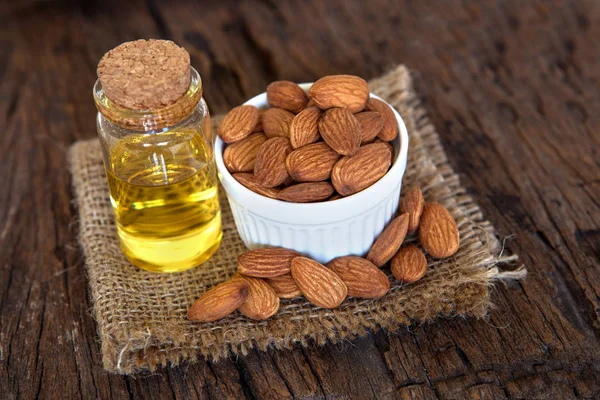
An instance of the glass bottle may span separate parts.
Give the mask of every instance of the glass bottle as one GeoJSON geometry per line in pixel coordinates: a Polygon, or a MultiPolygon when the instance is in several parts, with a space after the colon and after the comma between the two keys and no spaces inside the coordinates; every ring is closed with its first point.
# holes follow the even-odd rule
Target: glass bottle
{"type": "Polygon", "coordinates": [[[175,272],[194,267],[205,261],[217,250],[222,237],[221,216],[218,198],[218,183],[213,153],[214,137],[211,132],[209,111],[202,95],[202,82],[196,70],[191,67],[191,76],[189,90],[174,103],[157,110],[141,111],[124,108],[111,101],[104,92],[100,80],[96,82],[93,92],[97,110],[97,128],[102,148],[104,163],[122,251],[133,264],[144,269],[157,272],[175,272]]]}

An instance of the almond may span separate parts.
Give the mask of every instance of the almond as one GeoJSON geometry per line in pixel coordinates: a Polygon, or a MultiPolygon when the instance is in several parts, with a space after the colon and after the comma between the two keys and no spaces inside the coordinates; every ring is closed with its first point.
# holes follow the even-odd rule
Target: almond
{"type": "Polygon", "coordinates": [[[391,271],[395,278],[406,283],[412,283],[420,279],[425,275],[427,267],[427,261],[423,252],[414,245],[406,245],[401,248],[393,258],[391,262],[391,271]]]}
{"type": "Polygon", "coordinates": [[[288,187],[294,185],[297,183],[292,177],[288,176],[288,177],[283,183],[281,186],[285,187],[283,188],[288,187]]]}
{"type": "Polygon", "coordinates": [[[258,122],[259,112],[255,106],[243,105],[234,108],[224,117],[218,129],[218,134],[225,143],[232,143],[241,140],[250,134],[258,122]]]}
{"type": "Polygon", "coordinates": [[[308,108],[313,107],[318,107],[318,106],[314,100],[309,98],[309,102],[308,102],[306,107],[308,108]]]}
{"type": "Polygon", "coordinates": [[[248,285],[248,294],[245,302],[237,308],[242,314],[249,318],[256,320],[264,320],[277,313],[280,305],[280,302],[273,288],[265,281],[259,278],[248,277],[238,274],[232,280],[239,279],[245,281],[248,285]]]}
{"type": "Polygon", "coordinates": [[[297,257],[292,260],[291,272],[295,282],[302,293],[310,302],[317,306],[325,308],[334,308],[340,305],[347,296],[347,288],[341,278],[332,271],[316,261],[303,257],[297,257]]]}
{"type": "Polygon", "coordinates": [[[244,303],[248,295],[248,284],[241,280],[231,280],[220,284],[212,288],[203,294],[192,306],[188,312],[188,319],[193,321],[208,322],[214,321],[222,318],[230,314],[244,303]]]}
{"type": "Polygon", "coordinates": [[[383,119],[383,127],[381,131],[377,136],[384,141],[390,141],[394,139],[398,133],[398,123],[395,115],[390,106],[384,102],[378,99],[372,98],[368,102],[367,107],[366,107],[368,111],[374,111],[378,112],[382,115],[383,119]]]}
{"type": "Polygon", "coordinates": [[[406,193],[401,200],[400,205],[400,213],[408,213],[409,217],[408,234],[414,233],[417,230],[423,209],[424,205],[424,201],[420,187],[415,186],[406,193]]]}
{"type": "Polygon", "coordinates": [[[454,219],[445,207],[438,203],[434,202],[425,204],[420,220],[419,231],[419,237],[421,244],[428,254],[435,258],[445,258],[454,255],[458,250],[460,243],[459,233],[457,225],[454,219]]]}
{"type": "Polygon", "coordinates": [[[275,199],[276,199],[278,194],[280,190],[275,188],[266,188],[259,186],[253,173],[236,173],[231,175],[241,184],[250,190],[258,194],[275,199]]]}
{"type": "Polygon", "coordinates": [[[320,137],[318,126],[319,119],[323,112],[317,107],[310,107],[302,111],[294,117],[290,126],[290,141],[294,150],[308,144],[316,142],[320,137]]]}
{"type": "Polygon", "coordinates": [[[266,92],[268,102],[270,106],[284,109],[294,113],[298,113],[303,110],[308,102],[308,98],[303,90],[295,83],[288,81],[276,81],[268,85],[266,92]]]}
{"type": "Polygon", "coordinates": [[[319,122],[319,132],[326,143],[335,151],[342,155],[353,155],[358,149],[361,142],[361,131],[360,124],[351,112],[343,108],[334,108],[326,111],[321,118],[319,122]]]}
{"type": "Polygon", "coordinates": [[[293,185],[281,190],[278,194],[278,199],[290,202],[303,203],[323,201],[330,197],[334,192],[333,186],[328,182],[311,182],[309,183],[302,183],[293,185]]]}
{"type": "Polygon", "coordinates": [[[263,113],[262,118],[263,131],[268,138],[279,137],[289,137],[290,133],[290,126],[294,118],[294,114],[280,108],[269,108],[263,113]]]}
{"type": "Polygon", "coordinates": [[[364,298],[377,298],[381,297],[387,293],[390,286],[388,277],[382,271],[369,261],[363,258],[356,256],[345,256],[334,259],[326,265],[337,274],[347,286],[349,296],[364,298]]]}
{"type": "Polygon", "coordinates": [[[254,133],[259,132],[263,132],[262,117],[264,113],[264,110],[259,110],[259,117],[257,122],[252,132],[254,133]]]}
{"type": "Polygon", "coordinates": [[[327,201],[332,201],[337,200],[342,198],[344,197],[340,195],[336,193],[337,194],[332,195],[327,201]]]}
{"type": "Polygon", "coordinates": [[[330,76],[326,76],[316,81],[311,87],[309,91],[309,96],[321,109],[325,110],[336,107],[346,108],[352,113],[356,113],[364,109],[369,97],[369,92],[367,82],[360,77],[348,75],[334,75],[330,76]]]}
{"type": "Polygon", "coordinates": [[[241,255],[238,259],[238,271],[242,274],[247,276],[263,278],[270,278],[282,275],[290,272],[291,262],[294,257],[301,256],[295,251],[283,248],[266,248],[251,250],[241,255]]]}
{"type": "Polygon", "coordinates": [[[355,155],[342,157],[333,168],[331,176],[332,183],[338,193],[344,196],[348,196],[363,190],[375,183],[385,175],[391,164],[391,152],[386,143],[373,143],[372,144],[362,145],[355,155]]]}
{"type": "Polygon", "coordinates": [[[381,114],[377,112],[373,111],[366,111],[358,113],[355,117],[358,121],[361,127],[361,144],[369,143],[373,141],[381,131],[383,127],[383,118],[381,114]]]}
{"type": "Polygon", "coordinates": [[[383,231],[372,246],[368,253],[366,258],[379,267],[383,266],[386,263],[394,256],[401,246],[407,232],[409,218],[409,214],[402,214],[391,221],[383,231]]]}
{"type": "Polygon", "coordinates": [[[267,139],[263,133],[253,133],[247,137],[230,145],[224,150],[223,157],[224,164],[231,173],[242,172],[248,172],[254,170],[256,155],[260,147],[267,139]]]}
{"type": "Polygon", "coordinates": [[[288,155],[292,150],[291,144],[287,138],[281,137],[275,137],[265,141],[257,152],[254,173],[258,185],[264,187],[274,187],[283,184],[289,176],[286,166],[286,159],[288,155]]]}
{"type": "Polygon", "coordinates": [[[290,176],[296,181],[301,182],[316,182],[326,180],[330,178],[333,168],[341,156],[324,142],[309,144],[299,149],[293,151],[286,157],[286,167],[290,176]]]}
{"type": "Polygon", "coordinates": [[[267,278],[266,282],[272,287],[279,298],[293,298],[301,296],[302,294],[290,273],[271,278],[267,278]]]}
{"type": "Polygon", "coordinates": [[[371,143],[381,143],[386,145],[389,149],[392,155],[392,161],[394,158],[394,146],[389,142],[384,141],[379,138],[377,138],[371,143]]]}

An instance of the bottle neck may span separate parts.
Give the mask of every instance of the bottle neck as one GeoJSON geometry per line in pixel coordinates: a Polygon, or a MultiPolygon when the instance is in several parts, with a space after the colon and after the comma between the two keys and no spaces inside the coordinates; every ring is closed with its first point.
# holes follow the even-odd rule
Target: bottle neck
{"type": "Polygon", "coordinates": [[[172,104],[162,108],[154,110],[134,110],[125,108],[118,105],[111,101],[105,94],[99,80],[96,81],[93,91],[95,103],[98,110],[104,117],[119,126],[126,129],[145,132],[159,130],[175,125],[182,120],[191,114],[202,97],[202,82],[198,72],[191,66],[191,76],[189,89],[185,94],[172,104]]]}

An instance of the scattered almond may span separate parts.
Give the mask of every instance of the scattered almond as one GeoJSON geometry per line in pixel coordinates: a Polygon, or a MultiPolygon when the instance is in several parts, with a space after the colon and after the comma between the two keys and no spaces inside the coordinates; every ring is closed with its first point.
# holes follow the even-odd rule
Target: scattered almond
{"type": "Polygon", "coordinates": [[[261,279],[240,275],[242,274],[237,274],[233,279],[243,279],[248,285],[248,294],[246,299],[242,305],[238,307],[238,311],[247,317],[256,320],[264,320],[275,314],[279,309],[280,303],[279,299],[274,290],[268,283],[261,279]]]}
{"type": "Polygon", "coordinates": [[[302,294],[295,282],[291,274],[291,273],[290,273],[266,279],[266,282],[272,287],[279,298],[293,298],[301,296],[302,294]]]}
{"type": "Polygon", "coordinates": [[[281,108],[290,111],[294,113],[298,113],[303,110],[308,102],[308,98],[303,90],[296,83],[288,81],[276,81],[268,85],[266,92],[268,104],[272,107],[281,108]]]}
{"type": "Polygon", "coordinates": [[[289,138],[290,134],[290,126],[294,118],[294,114],[281,108],[268,108],[262,115],[262,119],[263,131],[268,138],[279,137],[284,137],[289,138]]]}
{"type": "Polygon", "coordinates": [[[345,256],[334,259],[326,265],[338,275],[347,286],[349,296],[364,298],[377,298],[381,297],[387,293],[389,289],[389,280],[385,274],[371,262],[363,258],[356,256],[345,256]]]}
{"type": "Polygon", "coordinates": [[[231,173],[242,172],[248,172],[254,170],[256,155],[260,147],[267,139],[263,133],[254,133],[241,140],[231,144],[224,150],[223,157],[224,164],[231,173]]]}
{"type": "Polygon", "coordinates": [[[308,183],[301,183],[293,185],[281,190],[278,194],[278,199],[290,202],[303,203],[322,201],[330,197],[334,192],[333,186],[328,182],[310,182],[308,183]]]}
{"type": "Polygon", "coordinates": [[[353,155],[359,149],[361,142],[361,129],[358,121],[351,112],[343,108],[333,108],[326,111],[321,118],[318,125],[320,134],[326,143],[335,151],[342,155],[353,155]]]}
{"type": "Polygon", "coordinates": [[[356,113],[364,109],[369,97],[369,92],[367,82],[360,77],[348,75],[331,75],[319,79],[312,85],[309,91],[309,96],[321,109],[325,110],[336,107],[346,108],[352,113],[356,113]]]}
{"type": "Polygon", "coordinates": [[[322,110],[317,107],[309,107],[297,114],[292,121],[289,131],[290,133],[290,141],[294,149],[297,149],[308,144],[316,142],[321,137],[318,128],[318,121],[322,114],[322,110]]]}
{"type": "Polygon", "coordinates": [[[420,279],[425,275],[427,267],[427,261],[423,252],[414,245],[407,245],[402,247],[392,259],[391,264],[391,271],[395,278],[406,283],[412,283],[420,279]]]}
{"type": "Polygon", "coordinates": [[[334,166],[341,156],[324,142],[309,144],[299,149],[293,151],[287,156],[286,165],[289,174],[296,182],[316,182],[329,179],[334,166]]]}
{"type": "Polygon", "coordinates": [[[248,295],[248,283],[241,280],[231,280],[222,283],[212,288],[203,294],[192,306],[188,312],[188,319],[193,321],[208,322],[214,321],[225,317],[230,314],[243,304],[248,295]]]}
{"type": "Polygon", "coordinates": [[[366,144],[372,142],[377,136],[381,131],[383,127],[383,119],[382,115],[378,112],[372,111],[364,111],[354,115],[359,122],[361,129],[361,144],[366,144]]]}
{"type": "Polygon", "coordinates": [[[408,214],[403,214],[393,219],[389,224],[388,224],[372,246],[368,253],[366,258],[378,267],[382,266],[390,260],[396,253],[402,244],[407,232],[409,216],[408,214]]]}
{"type": "Polygon", "coordinates": [[[383,119],[383,127],[381,131],[377,136],[384,141],[388,142],[392,140],[397,136],[398,132],[398,123],[396,119],[395,115],[389,105],[379,99],[371,98],[368,102],[367,107],[366,107],[368,111],[377,111],[382,115],[383,119]]]}
{"type": "Polygon", "coordinates": [[[232,143],[238,141],[246,137],[252,132],[258,121],[259,115],[259,111],[255,106],[243,105],[234,108],[224,117],[218,129],[218,134],[225,143],[232,143]]]}
{"type": "Polygon", "coordinates": [[[414,233],[417,230],[423,209],[424,205],[424,201],[420,187],[415,186],[406,193],[401,200],[400,205],[400,213],[408,213],[409,215],[408,234],[414,233]]]}
{"type": "Polygon", "coordinates": [[[320,307],[329,308],[334,308],[340,305],[347,296],[347,287],[339,276],[332,271],[321,264],[315,261],[305,257],[295,257],[292,261],[291,272],[295,282],[302,293],[311,303],[320,307]]]}
{"type": "Polygon", "coordinates": [[[459,233],[457,225],[454,219],[445,207],[438,203],[434,202],[425,204],[420,220],[419,231],[419,238],[422,245],[429,255],[435,258],[445,258],[454,255],[458,250],[460,243],[459,233]]]}
{"type": "Polygon", "coordinates": [[[265,141],[257,152],[254,173],[258,185],[264,187],[274,187],[283,184],[289,176],[286,166],[286,159],[288,155],[292,150],[291,144],[287,138],[281,137],[275,137],[265,141]]]}
{"type": "Polygon", "coordinates": [[[337,162],[332,171],[331,177],[332,183],[338,193],[344,196],[348,196],[363,190],[375,183],[385,175],[391,164],[391,152],[387,145],[383,143],[372,143],[360,147],[356,154],[343,157],[337,162]]]}
{"type": "Polygon", "coordinates": [[[290,273],[291,262],[294,257],[301,256],[295,251],[283,248],[266,248],[251,250],[241,255],[238,259],[238,271],[243,275],[262,278],[270,278],[290,273]]]}

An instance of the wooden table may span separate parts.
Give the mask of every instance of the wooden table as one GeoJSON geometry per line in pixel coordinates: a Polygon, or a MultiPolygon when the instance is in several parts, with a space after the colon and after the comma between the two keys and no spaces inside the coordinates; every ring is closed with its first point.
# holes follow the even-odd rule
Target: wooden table
{"type": "Polygon", "coordinates": [[[227,0],[170,4],[165,1],[29,1],[0,5],[0,182],[0,397],[7,398],[241,398],[553,398],[600,398],[600,1],[499,1],[366,1],[236,2],[227,0]],[[260,92],[273,80],[312,81],[325,74],[348,73],[371,78],[402,62],[417,72],[419,89],[455,169],[513,252],[519,253],[530,274],[524,282],[492,289],[496,307],[487,320],[448,319],[387,333],[378,332],[361,339],[325,347],[262,352],[217,363],[203,361],[132,378],[108,374],[102,369],[81,251],[77,242],[77,222],[65,152],[74,140],[95,137],[95,110],[91,93],[97,61],[116,44],[142,37],[170,38],[187,48],[205,83],[205,97],[216,114],[260,92]]]}

